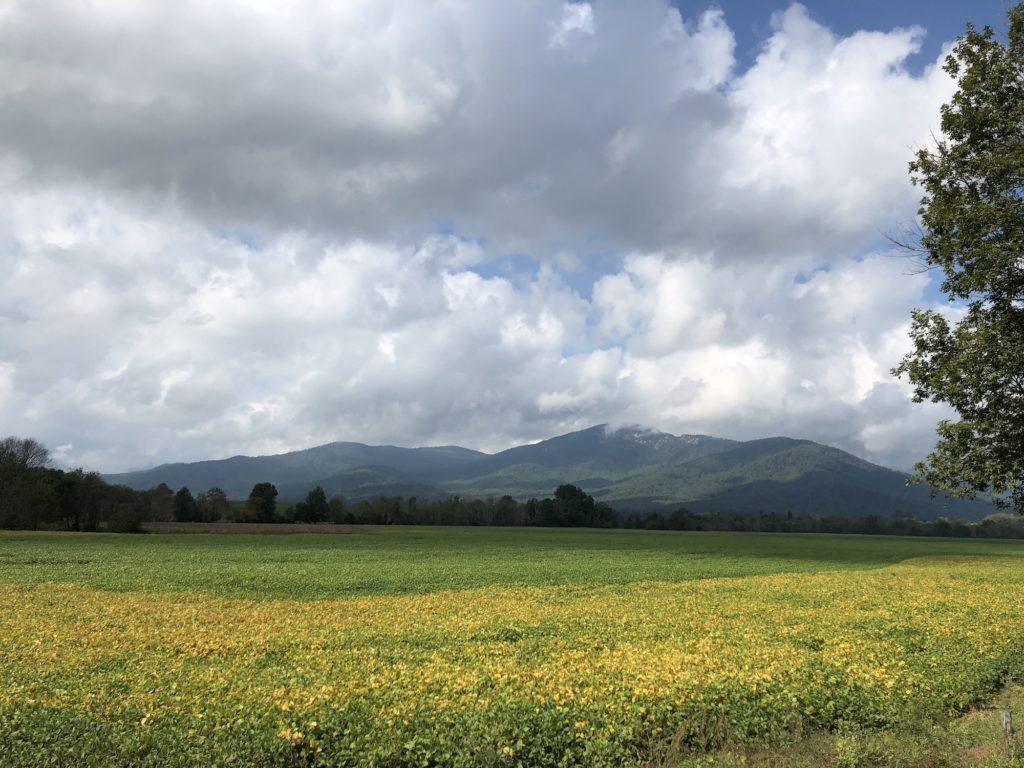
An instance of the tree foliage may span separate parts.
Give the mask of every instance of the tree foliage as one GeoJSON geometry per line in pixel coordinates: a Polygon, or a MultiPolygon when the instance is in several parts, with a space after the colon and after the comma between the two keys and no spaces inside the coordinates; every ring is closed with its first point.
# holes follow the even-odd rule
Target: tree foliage
{"type": "Polygon", "coordinates": [[[173,512],[175,521],[180,522],[196,522],[200,520],[199,507],[190,490],[186,487],[182,487],[175,495],[173,501],[173,512]]]}
{"type": "Polygon", "coordinates": [[[49,450],[33,438],[21,438],[10,436],[0,440],[0,463],[7,465],[15,465],[27,470],[44,468],[50,464],[49,450]]]}
{"type": "Polygon", "coordinates": [[[994,492],[997,502],[1024,514],[1024,6],[1022,2],[1009,11],[1009,31],[1004,43],[989,26],[980,31],[969,25],[945,62],[945,69],[959,84],[951,101],[942,107],[941,136],[933,150],[920,150],[910,166],[913,181],[924,189],[919,215],[922,223],[921,251],[927,266],[943,270],[942,290],[959,306],[951,313],[917,310],[912,314],[912,350],[892,372],[907,376],[914,387],[914,399],[948,403],[956,410],[960,420],[939,422],[936,449],[917,467],[916,478],[956,496],[973,496],[981,492],[994,492]]]}
{"type": "Polygon", "coordinates": [[[43,508],[48,508],[54,489],[45,482],[43,472],[49,463],[49,451],[35,439],[10,436],[0,440],[0,521],[5,527],[34,528],[39,525],[43,508]]]}
{"type": "Polygon", "coordinates": [[[278,494],[276,486],[268,482],[262,482],[254,485],[247,502],[248,521],[268,523],[274,522],[276,517],[276,501],[278,494]]]}
{"type": "Polygon", "coordinates": [[[39,442],[31,438],[8,437],[0,440],[0,528],[30,529],[45,528],[60,528],[79,531],[96,531],[102,527],[114,531],[137,531],[149,513],[148,495],[120,486],[108,485],[98,474],[78,469],[67,471],[50,467],[49,451],[39,442]]]}
{"type": "Polygon", "coordinates": [[[327,521],[329,514],[329,503],[325,492],[322,487],[318,485],[307,494],[306,500],[296,505],[295,512],[295,519],[300,522],[315,523],[327,521]]]}
{"type": "Polygon", "coordinates": [[[195,498],[199,512],[198,522],[213,522],[226,517],[230,509],[230,504],[225,491],[218,487],[212,487],[195,498]]]}

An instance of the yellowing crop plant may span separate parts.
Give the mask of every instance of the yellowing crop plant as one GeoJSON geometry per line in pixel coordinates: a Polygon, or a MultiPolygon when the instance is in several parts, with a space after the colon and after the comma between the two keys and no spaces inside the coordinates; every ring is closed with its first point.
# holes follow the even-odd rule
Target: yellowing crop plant
{"type": "Polygon", "coordinates": [[[26,766],[89,749],[112,765],[303,765],[348,766],[440,765],[605,766],[641,765],[671,746],[710,746],[725,739],[776,738],[812,729],[849,725],[889,727],[954,713],[1020,672],[1024,641],[1024,569],[1018,556],[927,556],[876,569],[599,585],[501,586],[315,600],[230,599],[194,592],[118,592],[64,583],[4,584],[0,596],[0,672],[0,763],[26,766]]]}

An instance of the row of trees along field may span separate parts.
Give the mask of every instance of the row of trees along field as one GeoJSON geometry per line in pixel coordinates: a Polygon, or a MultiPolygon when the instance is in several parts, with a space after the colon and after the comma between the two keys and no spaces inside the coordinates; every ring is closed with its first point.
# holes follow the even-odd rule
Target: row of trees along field
{"type": "Polygon", "coordinates": [[[0,440],[0,528],[130,532],[142,531],[146,522],[210,522],[301,523],[459,525],[637,528],[660,530],[810,532],[1000,538],[1024,538],[1024,518],[999,514],[978,522],[940,520],[928,521],[870,515],[859,517],[801,516],[772,513],[749,514],[725,510],[694,512],[683,508],[667,513],[620,513],[572,484],[559,485],[551,497],[520,502],[510,496],[484,499],[464,499],[454,494],[442,500],[398,497],[382,497],[351,502],[328,497],[319,486],[310,491],[301,503],[279,504],[277,487],[267,481],[255,484],[247,500],[232,502],[220,488],[211,488],[194,495],[186,486],[175,491],[164,484],[143,492],[108,484],[95,473],[51,469],[48,450],[35,440],[10,437],[0,440]]]}
{"type": "Polygon", "coordinates": [[[81,531],[95,531],[103,528],[120,531],[138,531],[146,515],[149,492],[138,492],[125,487],[107,484],[96,474],[80,470],[67,471],[51,468],[49,451],[36,440],[8,437],[0,440],[0,527],[18,529],[58,528],[81,531]]]}
{"type": "Polygon", "coordinates": [[[464,499],[454,494],[443,500],[396,497],[384,497],[347,503],[341,498],[329,498],[319,485],[309,492],[304,501],[294,504],[278,504],[276,487],[270,483],[257,483],[244,503],[228,503],[220,489],[211,489],[194,497],[187,487],[175,492],[162,484],[148,493],[154,496],[153,519],[183,522],[207,522],[217,520],[263,523],[322,522],[353,524],[501,525],[587,527],[607,528],[619,526],[622,521],[616,511],[606,503],[596,501],[577,486],[565,484],[558,487],[552,497],[518,502],[509,495],[494,499],[464,499]]]}

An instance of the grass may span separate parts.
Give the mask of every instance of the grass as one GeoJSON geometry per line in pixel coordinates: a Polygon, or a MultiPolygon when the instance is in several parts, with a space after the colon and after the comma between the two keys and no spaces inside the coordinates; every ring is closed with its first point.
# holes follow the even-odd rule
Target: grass
{"type": "Polygon", "coordinates": [[[782,746],[759,744],[735,744],[710,752],[673,755],[671,768],[829,768],[1020,768],[1024,763],[1024,739],[1016,729],[1008,739],[1002,724],[1002,713],[1009,710],[1018,721],[1024,713],[1024,686],[1012,682],[984,705],[972,707],[961,717],[946,722],[926,724],[911,730],[899,731],[848,729],[837,733],[821,732],[782,746]]]}
{"type": "MultiPolygon", "coordinates": [[[[146,535],[0,534],[0,766],[132,766],[614,766],[695,768],[699,766],[893,766],[926,768],[1013,765],[986,710],[949,721],[1024,672],[1024,547],[1021,543],[839,536],[515,529],[378,528],[345,535],[146,535]]],[[[1000,694],[1024,712],[1024,696],[1013,686],[1000,694]]]]}

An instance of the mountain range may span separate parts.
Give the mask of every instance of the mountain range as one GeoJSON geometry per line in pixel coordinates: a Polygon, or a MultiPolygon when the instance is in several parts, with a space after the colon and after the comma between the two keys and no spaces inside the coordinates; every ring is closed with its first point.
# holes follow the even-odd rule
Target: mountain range
{"type": "Polygon", "coordinates": [[[521,500],[547,496],[561,483],[572,483],[619,510],[669,510],[684,506],[694,511],[766,512],[820,515],[899,515],[930,519],[940,516],[978,518],[995,511],[991,502],[932,498],[926,486],[906,486],[907,475],[866,461],[844,451],[810,441],[784,437],[739,441],[700,435],[676,435],[634,428],[610,429],[602,425],[490,454],[455,446],[408,448],[339,442],[279,455],[167,464],[143,471],[103,475],[106,481],[144,490],[165,483],[174,490],[186,485],[195,493],[213,487],[223,488],[230,498],[245,499],[256,482],[275,483],[281,501],[299,501],[317,484],[329,495],[354,500],[383,496],[447,497],[450,493],[473,499],[509,495],[521,500]]]}

